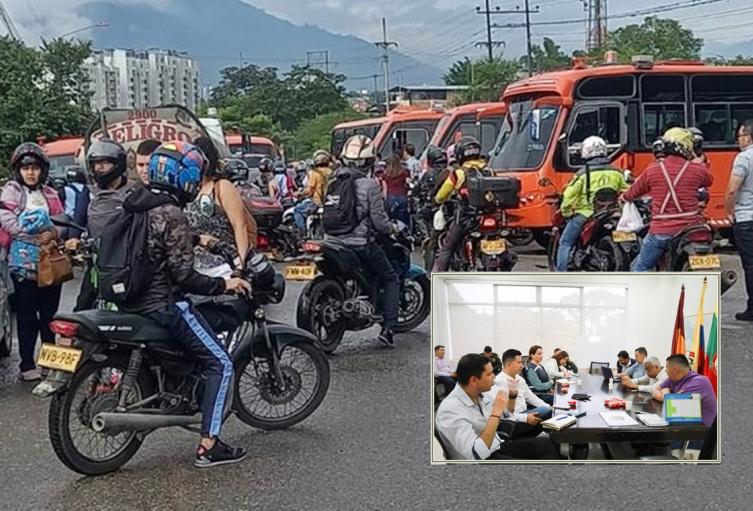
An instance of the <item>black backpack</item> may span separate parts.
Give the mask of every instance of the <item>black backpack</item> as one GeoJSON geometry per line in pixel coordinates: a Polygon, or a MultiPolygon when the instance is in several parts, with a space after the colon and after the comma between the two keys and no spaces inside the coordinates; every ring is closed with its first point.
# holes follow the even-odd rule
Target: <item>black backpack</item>
{"type": "Polygon", "coordinates": [[[328,181],[323,205],[322,224],[325,233],[332,236],[344,235],[353,231],[361,221],[357,214],[357,202],[355,182],[363,176],[356,176],[350,171],[340,171],[330,177],[328,181]]]}
{"type": "Polygon", "coordinates": [[[119,207],[113,214],[107,226],[107,235],[100,238],[96,259],[96,267],[100,297],[106,301],[122,306],[141,296],[150,285],[155,269],[154,264],[149,260],[147,248],[148,224],[149,226],[148,211],[132,211],[125,207],[119,207]]]}

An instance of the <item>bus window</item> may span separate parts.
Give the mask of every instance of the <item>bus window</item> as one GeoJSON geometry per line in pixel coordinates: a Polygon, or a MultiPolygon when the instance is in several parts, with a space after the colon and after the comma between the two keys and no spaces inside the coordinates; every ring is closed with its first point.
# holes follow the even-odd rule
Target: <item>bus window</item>
{"type": "Polygon", "coordinates": [[[480,141],[482,148],[482,154],[488,154],[493,148],[495,142],[499,127],[497,123],[491,122],[481,122],[481,128],[480,141]]]}
{"type": "Polygon", "coordinates": [[[645,103],[655,102],[662,103],[673,102],[685,102],[685,77],[678,75],[643,75],[640,80],[641,88],[641,100],[645,103]]]}
{"type": "Polygon", "coordinates": [[[643,113],[644,145],[649,146],[667,130],[673,127],[682,127],[687,126],[685,104],[643,104],[643,113]]]}
{"type": "Polygon", "coordinates": [[[629,98],[635,96],[635,81],[633,75],[625,75],[621,76],[594,77],[583,80],[578,87],[578,97],[584,99],[588,99],[613,97],[629,98]]]}
{"type": "Polygon", "coordinates": [[[491,166],[494,170],[505,171],[536,170],[541,166],[552,136],[559,112],[559,107],[553,106],[543,106],[539,108],[533,108],[533,100],[529,98],[516,101],[510,104],[508,112],[499,134],[495,147],[490,157],[491,166]]]}
{"type": "Polygon", "coordinates": [[[599,136],[607,142],[609,150],[608,158],[612,158],[620,150],[625,139],[624,135],[626,132],[622,104],[617,104],[592,106],[585,104],[574,111],[574,118],[570,127],[568,139],[568,162],[571,167],[583,166],[583,162],[580,156],[580,145],[588,136],[599,136]]]}
{"type": "Polygon", "coordinates": [[[734,134],[735,127],[745,120],[753,117],[753,104],[701,104],[694,106],[695,124],[704,134],[704,139],[705,143],[713,145],[735,145],[734,134]]]}
{"type": "Polygon", "coordinates": [[[694,103],[705,102],[744,102],[748,103],[753,102],[753,75],[699,75],[693,76],[691,80],[692,100],[694,103]]]}

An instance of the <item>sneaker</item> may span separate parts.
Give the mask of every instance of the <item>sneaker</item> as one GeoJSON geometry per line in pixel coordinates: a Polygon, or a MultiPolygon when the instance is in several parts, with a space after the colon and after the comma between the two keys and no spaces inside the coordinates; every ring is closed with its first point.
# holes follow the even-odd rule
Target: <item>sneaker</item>
{"type": "Polygon", "coordinates": [[[41,375],[41,371],[37,368],[35,368],[30,370],[24,371],[20,373],[19,377],[22,381],[26,381],[28,382],[41,380],[42,376],[41,375]]]}
{"type": "Polygon", "coordinates": [[[377,339],[381,342],[386,346],[390,348],[395,348],[394,334],[392,330],[382,328],[377,339]]]}
{"type": "Polygon", "coordinates": [[[753,321],[753,311],[751,310],[745,310],[744,312],[736,313],[735,315],[735,319],[739,321],[753,321]]]}
{"type": "Polygon", "coordinates": [[[246,455],[246,450],[239,447],[232,447],[217,439],[215,443],[211,449],[207,449],[200,445],[197,451],[194,466],[201,468],[206,468],[214,466],[234,463],[242,461],[246,455]]]}

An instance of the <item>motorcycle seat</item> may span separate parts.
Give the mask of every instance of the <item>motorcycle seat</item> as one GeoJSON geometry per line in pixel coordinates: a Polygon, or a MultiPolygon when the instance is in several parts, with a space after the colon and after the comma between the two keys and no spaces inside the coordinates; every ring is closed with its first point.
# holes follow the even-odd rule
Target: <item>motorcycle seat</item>
{"type": "Polygon", "coordinates": [[[168,329],[163,328],[144,316],[114,311],[89,310],[75,313],[57,314],[54,319],[80,324],[84,329],[79,333],[84,337],[93,340],[102,340],[107,339],[138,342],[162,341],[174,338],[168,329]]]}

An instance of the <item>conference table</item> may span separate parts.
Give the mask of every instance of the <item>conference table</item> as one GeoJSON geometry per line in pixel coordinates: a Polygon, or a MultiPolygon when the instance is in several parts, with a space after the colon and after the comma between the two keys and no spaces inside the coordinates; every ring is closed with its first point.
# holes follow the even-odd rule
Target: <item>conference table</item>
{"type": "MultiPolygon", "coordinates": [[[[670,424],[662,427],[649,427],[642,424],[637,418],[635,412],[644,412],[663,416],[663,403],[653,399],[649,393],[638,392],[627,388],[620,383],[614,381],[612,390],[609,389],[609,382],[602,375],[582,374],[564,381],[571,383],[566,391],[561,384],[562,380],[557,380],[554,390],[554,406],[567,406],[573,394],[584,393],[591,396],[590,401],[576,401],[576,411],[586,411],[586,416],[578,418],[576,423],[559,431],[549,430],[550,437],[559,444],[573,444],[600,443],[608,460],[622,457],[616,444],[622,442],[660,442],[704,440],[709,428],[701,423],[670,424]],[[607,398],[623,398],[629,404],[629,409],[620,408],[632,417],[638,424],[634,426],[609,427],[599,413],[609,411],[604,402],[607,398]],[[581,384],[576,385],[579,377],[581,384]]],[[[554,409],[554,415],[569,412],[554,409]]]]}

